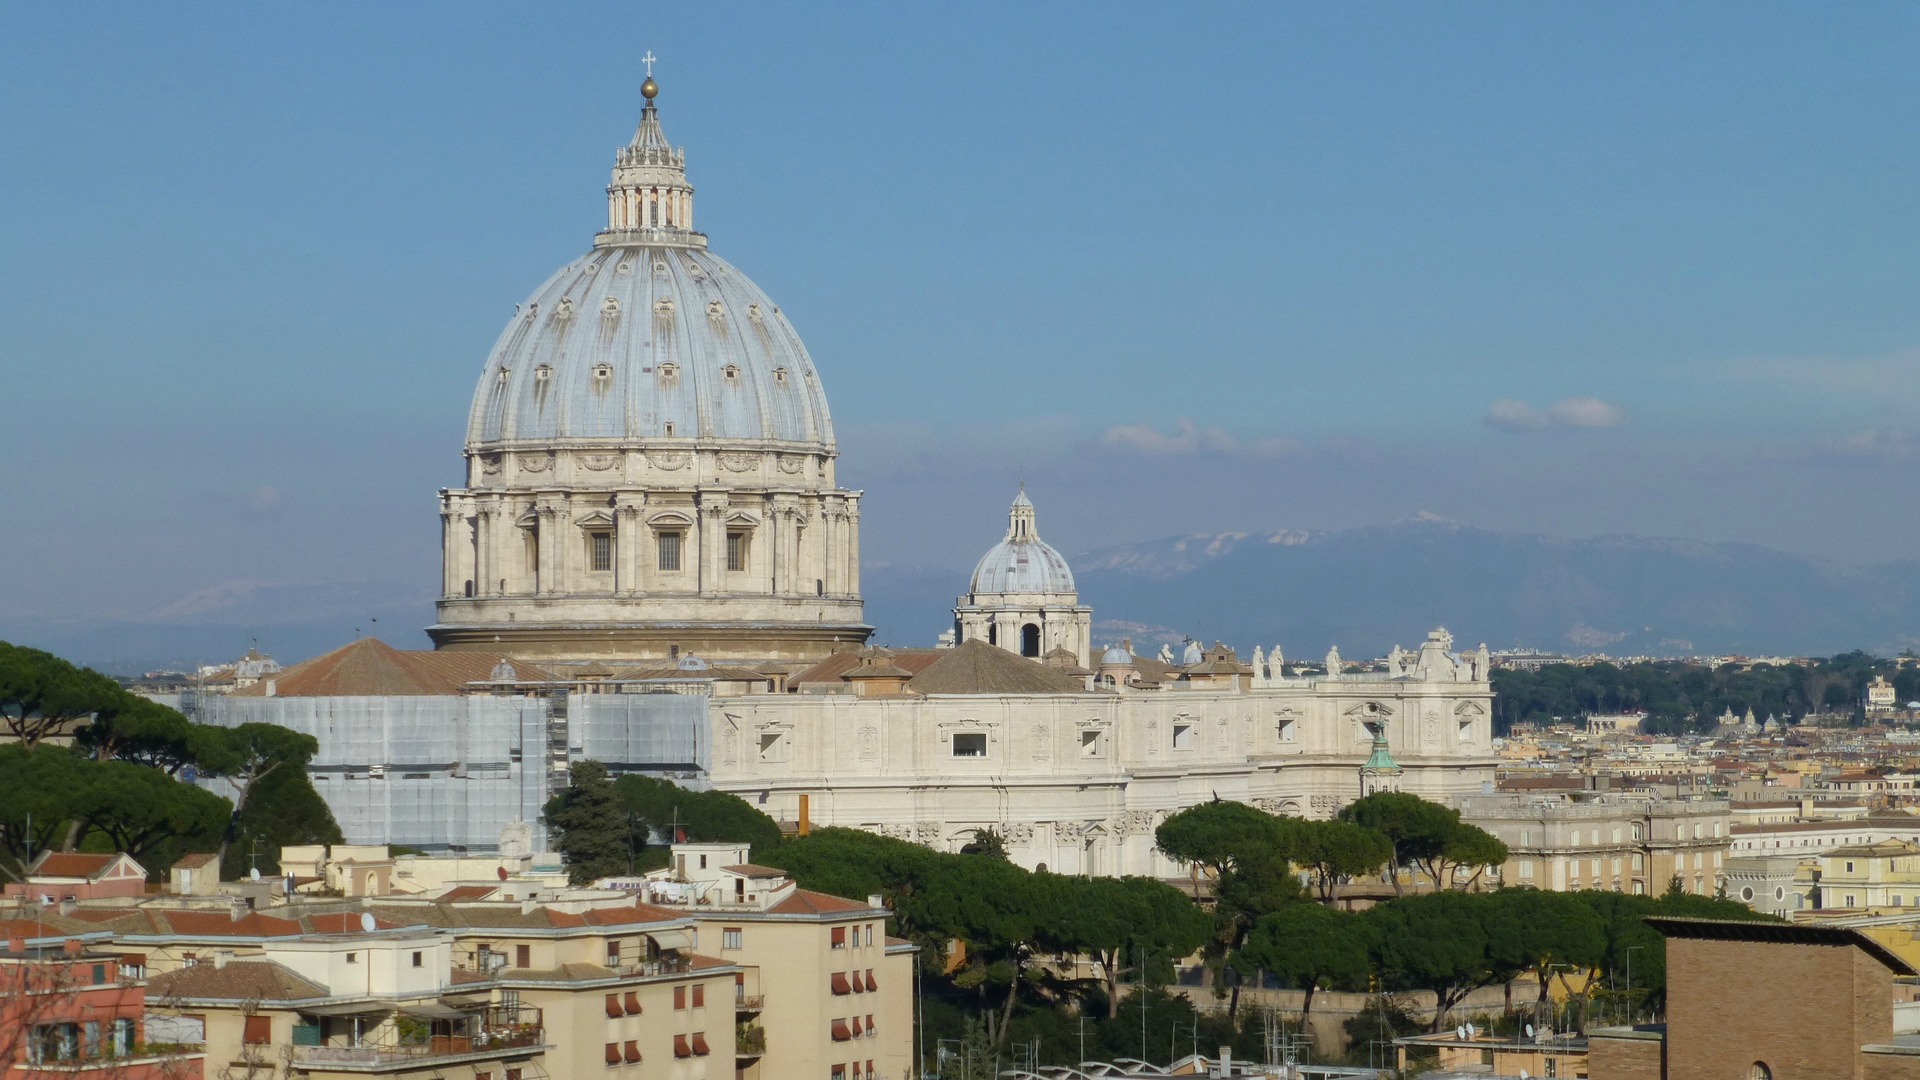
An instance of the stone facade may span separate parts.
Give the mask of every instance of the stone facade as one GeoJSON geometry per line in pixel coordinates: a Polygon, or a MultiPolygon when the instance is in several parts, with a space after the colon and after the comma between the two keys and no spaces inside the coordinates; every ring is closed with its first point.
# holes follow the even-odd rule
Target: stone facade
{"type": "Polygon", "coordinates": [[[844,694],[763,695],[713,700],[714,732],[709,775],[715,788],[736,793],[777,818],[796,820],[805,796],[811,824],[855,827],[956,851],[980,827],[1000,830],[1016,863],[1065,873],[1170,875],[1180,870],[1154,850],[1153,830],[1169,814],[1214,797],[1242,801],[1274,813],[1323,819],[1358,797],[1376,726],[1388,736],[1401,769],[1400,788],[1439,801],[1480,787],[1493,776],[1489,684],[1461,662],[1425,681],[1349,675],[1341,680],[1280,679],[1261,689],[1187,689],[1136,693],[968,694],[870,698],[844,694]]]}
{"type": "Polygon", "coordinates": [[[1677,876],[1685,892],[1711,896],[1723,879],[1729,843],[1729,806],[1724,800],[1671,800],[1624,794],[1602,794],[1584,798],[1561,795],[1470,794],[1454,800],[1465,821],[1485,829],[1508,846],[1510,859],[1494,873],[1505,884],[1557,891],[1602,890],[1659,896],[1677,876]]]}

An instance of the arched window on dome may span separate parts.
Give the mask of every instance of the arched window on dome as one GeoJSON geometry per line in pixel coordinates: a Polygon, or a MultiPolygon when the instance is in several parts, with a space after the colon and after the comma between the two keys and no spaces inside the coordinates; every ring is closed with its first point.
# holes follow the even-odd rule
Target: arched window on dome
{"type": "Polygon", "coordinates": [[[1040,650],[1040,628],[1035,624],[1029,623],[1022,626],[1021,637],[1021,655],[1030,658],[1037,658],[1041,655],[1040,650]]]}

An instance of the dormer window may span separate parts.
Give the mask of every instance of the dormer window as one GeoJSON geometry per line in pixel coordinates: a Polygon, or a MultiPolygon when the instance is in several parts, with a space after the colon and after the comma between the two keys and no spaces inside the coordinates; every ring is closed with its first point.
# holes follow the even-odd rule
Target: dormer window
{"type": "Polygon", "coordinates": [[[723,371],[724,378],[730,381],[738,380],[739,374],[739,368],[735,365],[729,364],[724,366],[723,371]]]}
{"type": "Polygon", "coordinates": [[[783,367],[779,367],[774,369],[773,373],[776,383],[784,385],[787,380],[787,370],[783,367]]]}
{"type": "Polygon", "coordinates": [[[552,373],[552,369],[549,365],[543,364],[536,367],[534,373],[536,381],[543,382],[550,380],[552,373]]]}
{"type": "Polygon", "coordinates": [[[662,378],[670,379],[678,377],[678,368],[677,364],[670,361],[659,365],[659,373],[662,378]]]}

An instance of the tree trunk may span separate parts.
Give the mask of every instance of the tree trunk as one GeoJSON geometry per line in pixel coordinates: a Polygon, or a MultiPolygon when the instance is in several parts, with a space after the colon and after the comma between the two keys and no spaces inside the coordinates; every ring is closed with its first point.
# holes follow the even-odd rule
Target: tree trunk
{"type": "Polygon", "coordinates": [[[992,1044],[996,1053],[1002,1048],[1006,1038],[1019,987],[1022,967],[1016,962],[1001,1016],[998,1031],[995,1035],[992,1044]]]}
{"type": "Polygon", "coordinates": [[[1115,957],[1117,950],[1101,952],[1101,962],[1104,970],[1108,993],[1107,1016],[1109,1020],[1117,1019],[1119,1012],[1118,990],[1119,976],[1115,957]]]}
{"type": "Polygon", "coordinates": [[[1317,986],[1317,979],[1311,978],[1306,981],[1302,1012],[1302,1026],[1305,1027],[1307,1019],[1310,1014],[1312,1002],[1317,986]]]}

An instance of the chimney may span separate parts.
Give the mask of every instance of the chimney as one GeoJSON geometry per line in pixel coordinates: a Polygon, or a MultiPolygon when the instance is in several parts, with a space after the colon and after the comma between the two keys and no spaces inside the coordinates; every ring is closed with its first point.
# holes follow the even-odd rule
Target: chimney
{"type": "Polygon", "coordinates": [[[1230,1046],[1222,1046],[1219,1051],[1218,1071],[1216,1075],[1224,1078],[1232,1076],[1232,1052],[1230,1046]]]}
{"type": "Polygon", "coordinates": [[[810,834],[810,798],[808,794],[802,792],[798,797],[798,811],[797,834],[803,837],[810,834]]]}
{"type": "Polygon", "coordinates": [[[78,938],[70,938],[65,941],[63,947],[66,954],[70,956],[78,956],[84,951],[84,943],[78,938]]]}
{"type": "Polygon", "coordinates": [[[276,696],[277,690],[277,681],[269,677],[265,683],[264,697],[272,697],[276,696]]]}
{"type": "Polygon", "coordinates": [[[61,915],[66,916],[72,915],[77,909],[77,902],[74,897],[69,896],[62,899],[58,905],[58,910],[61,915]]]}
{"type": "Polygon", "coordinates": [[[869,907],[877,909],[884,907],[884,900],[882,894],[869,894],[868,899],[869,907]]]}
{"type": "Polygon", "coordinates": [[[212,960],[215,970],[221,970],[229,963],[233,955],[232,950],[223,950],[214,951],[212,960]]]}
{"type": "Polygon", "coordinates": [[[242,898],[236,896],[230,900],[230,920],[236,922],[243,920],[248,912],[248,907],[242,898]]]}
{"type": "Polygon", "coordinates": [[[12,936],[8,942],[8,952],[14,955],[24,955],[27,948],[27,939],[23,936],[12,936]]]}

